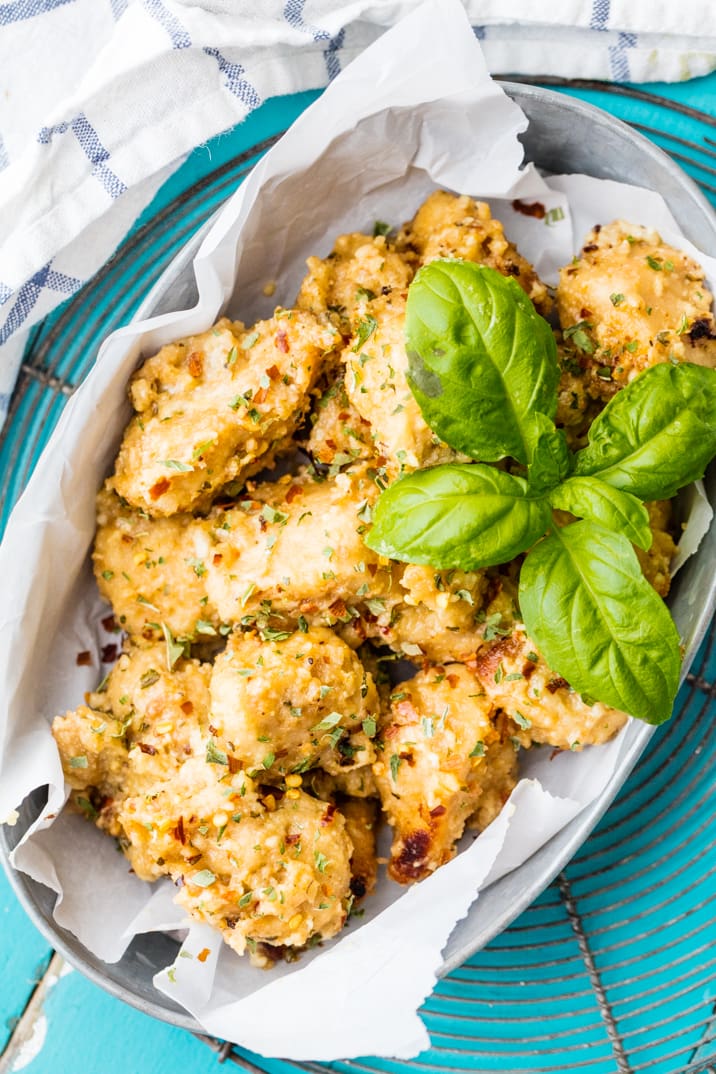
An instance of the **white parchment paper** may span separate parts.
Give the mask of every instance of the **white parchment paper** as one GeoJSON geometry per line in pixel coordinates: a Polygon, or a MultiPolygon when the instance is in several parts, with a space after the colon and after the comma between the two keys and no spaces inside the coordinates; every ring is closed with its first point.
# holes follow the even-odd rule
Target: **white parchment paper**
{"type": "MultiPolygon", "coordinates": [[[[108,610],[100,603],[87,559],[95,531],[94,494],[112,465],[129,413],[125,386],[139,359],[175,338],[207,329],[224,310],[248,322],[294,300],[308,254],[326,254],[341,231],[371,230],[375,218],[397,224],[410,217],[430,190],[440,186],[488,199],[510,236],[550,283],[593,224],[621,217],[660,229],[666,239],[693,253],[716,284],[716,265],[686,242],[661,197],[648,191],[581,176],[557,176],[545,182],[530,165],[521,171],[522,149],[516,136],[528,125],[520,109],[491,81],[459,0],[430,0],[390,31],[346,69],[261,162],[224,208],[202,245],[194,266],[201,299],[195,308],[133,325],[108,337],[87,380],[69,402],[8,527],[0,558],[0,817],[8,817],[34,788],[49,785],[49,805],[14,853],[14,865],[59,893],[54,917],[105,962],[119,959],[133,934],[188,926],[172,899],[172,884],[146,885],[132,875],[112,842],[78,817],[60,813],[65,799],[61,764],[48,726],[55,715],[78,704],[101,676],[99,619],[108,610]],[[512,210],[511,199],[538,199],[551,211],[541,222],[512,210]],[[77,667],[76,654],[86,649],[94,655],[92,667],[77,667]],[[267,300],[262,286],[277,280],[277,292],[267,300]]],[[[430,1043],[417,1011],[434,986],[441,950],[483,884],[517,867],[601,793],[619,761],[623,736],[608,744],[573,755],[537,749],[523,756],[523,777],[496,822],[440,871],[407,892],[386,880],[342,937],[304,956],[299,963],[261,972],[238,958],[205,926],[190,925],[177,963],[158,975],[155,985],[193,1013],[208,1031],[267,1056],[320,1060],[371,1054],[410,1058],[430,1043]],[[205,962],[194,957],[206,947],[205,962]]],[[[699,503],[701,529],[710,510],[699,503]]]]}

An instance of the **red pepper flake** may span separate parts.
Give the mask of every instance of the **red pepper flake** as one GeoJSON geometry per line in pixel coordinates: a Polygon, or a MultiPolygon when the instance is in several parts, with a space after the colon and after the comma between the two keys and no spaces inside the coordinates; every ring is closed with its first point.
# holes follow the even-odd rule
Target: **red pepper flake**
{"type": "Polygon", "coordinates": [[[442,816],[446,813],[446,807],[443,805],[438,805],[430,811],[430,818],[438,818],[442,816]]]}
{"type": "Polygon", "coordinates": [[[196,956],[198,961],[204,963],[210,954],[211,953],[209,948],[204,948],[196,956]]]}
{"type": "Polygon", "coordinates": [[[204,362],[203,355],[198,352],[191,352],[187,359],[188,368],[191,376],[196,379],[200,378],[203,374],[204,366],[204,362]]]}
{"type": "Polygon", "coordinates": [[[127,534],[122,534],[121,539],[123,543],[128,544],[134,544],[134,539],[131,535],[127,534]]]}
{"type": "Polygon", "coordinates": [[[286,502],[291,503],[298,497],[302,496],[303,492],[303,488],[298,485],[291,485],[286,494],[286,502]]]}
{"type": "Polygon", "coordinates": [[[190,858],[186,859],[186,863],[193,866],[199,862],[202,858],[202,854],[198,853],[190,858]]]}
{"type": "Polygon", "coordinates": [[[266,375],[273,381],[279,379],[280,375],[281,375],[280,371],[276,365],[271,365],[266,371],[266,375]]]}
{"type": "Polygon", "coordinates": [[[336,444],[334,440],[328,437],[325,441],[326,446],[330,448],[332,450],[336,450],[336,444]]]}
{"type": "Polygon", "coordinates": [[[185,833],[183,821],[183,817],[181,815],[173,831],[173,835],[175,839],[183,845],[184,845],[185,841],[185,833]]]}
{"type": "Polygon", "coordinates": [[[252,403],[258,406],[264,403],[267,397],[267,390],[262,387],[257,390],[252,399],[252,403]]]}
{"type": "Polygon", "coordinates": [[[289,353],[290,348],[286,331],[282,329],[276,333],[275,340],[276,346],[284,353],[289,353]]]}
{"type": "Polygon", "coordinates": [[[111,664],[115,662],[117,658],[118,650],[117,645],[111,642],[110,644],[103,646],[101,652],[101,661],[105,664],[111,664]]]}
{"type": "Polygon", "coordinates": [[[229,773],[234,774],[241,770],[241,764],[239,760],[235,757],[228,753],[227,757],[229,773]]]}
{"type": "Polygon", "coordinates": [[[285,841],[288,846],[293,846],[299,843],[301,838],[300,833],[288,833],[285,837],[285,841]]]}
{"type": "Polygon", "coordinates": [[[547,684],[547,690],[553,694],[558,690],[569,686],[569,684],[563,677],[556,677],[549,680],[547,684]]]}
{"type": "Polygon", "coordinates": [[[217,728],[213,725],[209,723],[208,728],[209,732],[214,736],[217,736],[219,732],[217,728]]]}
{"type": "Polygon", "coordinates": [[[451,688],[456,688],[459,683],[459,677],[455,674],[451,674],[446,675],[446,679],[451,688]]]}
{"type": "Polygon", "coordinates": [[[222,554],[218,553],[217,553],[213,555],[212,561],[213,565],[217,565],[220,564],[223,558],[222,554]]]}
{"type": "Polygon", "coordinates": [[[377,572],[377,564],[369,563],[367,566],[368,572],[373,578],[377,572]]]}
{"type": "Polygon", "coordinates": [[[138,743],[140,750],[145,754],[153,756],[157,754],[157,749],[152,745],[144,743],[138,743]]]}
{"type": "Polygon", "coordinates": [[[537,219],[543,219],[546,215],[546,207],[540,202],[526,203],[520,199],[516,199],[512,201],[512,209],[528,217],[533,217],[537,219]]]}
{"type": "Polygon", "coordinates": [[[181,704],[181,709],[186,715],[190,715],[193,711],[194,707],[192,702],[189,699],[181,704]]]}
{"type": "Polygon", "coordinates": [[[326,826],[332,822],[337,808],[335,804],[329,802],[320,822],[322,826],[326,826]]]}
{"type": "Polygon", "coordinates": [[[170,480],[166,477],[162,477],[150,487],[149,492],[150,497],[154,500],[158,499],[168,491],[171,486],[170,480]]]}
{"type": "Polygon", "coordinates": [[[88,651],[82,651],[77,654],[76,661],[77,666],[91,666],[92,662],[91,653],[88,651]]]}
{"type": "Polygon", "coordinates": [[[101,620],[101,624],[104,630],[111,633],[120,633],[120,628],[113,614],[105,617],[101,620]]]}

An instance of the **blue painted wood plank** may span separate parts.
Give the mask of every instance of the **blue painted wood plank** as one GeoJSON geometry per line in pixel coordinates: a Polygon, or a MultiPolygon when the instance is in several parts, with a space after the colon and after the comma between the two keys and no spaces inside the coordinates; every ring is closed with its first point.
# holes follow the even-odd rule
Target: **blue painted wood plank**
{"type": "Polygon", "coordinates": [[[215,1074],[228,1071],[209,1048],[186,1031],[165,1025],[111,997],[72,969],[60,977],[49,990],[38,1019],[35,1040],[29,1051],[37,1053],[22,1068],[24,1074],[145,1074],[174,1074],[178,1071],[189,1071],[193,1074],[215,1074]]]}
{"type": "Polygon", "coordinates": [[[4,873],[0,868],[0,1055],[4,1049],[14,1028],[38,982],[47,968],[52,950],[24,913],[4,873]]]}

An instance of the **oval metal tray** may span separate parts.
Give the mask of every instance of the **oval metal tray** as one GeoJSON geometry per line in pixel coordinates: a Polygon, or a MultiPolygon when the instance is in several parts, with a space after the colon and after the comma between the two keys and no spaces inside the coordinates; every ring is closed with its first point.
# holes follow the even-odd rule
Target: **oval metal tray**
{"type": "MultiPolygon", "coordinates": [[[[549,171],[581,171],[640,184],[662,192],[687,236],[705,251],[716,255],[716,229],[709,205],[682,172],[654,146],[611,117],[588,106],[536,88],[507,84],[507,88],[528,114],[531,126],[524,139],[528,158],[549,171]]],[[[505,928],[539,894],[586,838],[621,786],[651,736],[652,728],[634,723],[629,730],[629,747],[621,766],[601,797],[522,867],[487,889],[462,923],[456,928],[444,953],[443,975],[459,964],[505,928]]],[[[151,978],[156,969],[173,959],[175,944],[166,937],[151,935],[138,939],[119,963],[109,967],[90,956],[72,936],[59,930],[52,919],[53,894],[23,876],[10,875],[20,897],[40,930],[81,970],[107,990],[152,1015],[193,1030],[199,1029],[195,1021],[153,990],[151,978]]],[[[716,534],[713,530],[708,539],[676,581],[670,604],[686,642],[685,672],[707,627],[713,608],[716,586],[713,575],[716,534]]],[[[202,234],[193,238],[163,275],[134,316],[140,317],[192,304],[195,296],[191,259],[202,234]]],[[[0,829],[0,852],[4,857],[30,821],[38,803],[27,803],[16,829],[0,829]]],[[[713,498],[716,475],[712,470],[710,487],[713,498]]]]}

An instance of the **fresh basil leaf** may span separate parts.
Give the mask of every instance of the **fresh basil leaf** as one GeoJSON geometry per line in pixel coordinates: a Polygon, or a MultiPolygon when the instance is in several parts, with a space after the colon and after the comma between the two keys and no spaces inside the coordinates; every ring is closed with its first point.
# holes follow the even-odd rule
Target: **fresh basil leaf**
{"type": "Polygon", "coordinates": [[[479,460],[495,461],[509,455],[526,465],[529,457],[530,420],[535,411],[554,417],[559,370],[553,333],[516,282],[488,267],[462,261],[436,260],[420,269],[408,291],[406,320],[406,343],[409,361],[408,382],[428,425],[450,446],[479,460]]]}
{"type": "Polygon", "coordinates": [[[507,562],[529,547],[545,533],[550,521],[550,510],[546,500],[530,496],[525,481],[489,466],[477,464],[449,464],[419,471],[401,478],[380,494],[373,516],[373,527],[364,539],[368,546],[379,553],[401,561],[432,565],[443,569],[458,568],[468,570],[507,562]]]}
{"type": "Polygon", "coordinates": [[[652,367],[641,374],[613,398],[591,425],[588,445],[576,455],[574,472],[579,476],[597,475],[605,482],[646,500],[671,498],[681,487],[702,476],[707,465],[716,452],[716,370],[689,363],[672,364],[664,363],[652,367]]]}
{"type": "Polygon", "coordinates": [[[569,471],[570,465],[570,455],[563,430],[558,430],[545,414],[535,413],[528,431],[528,473],[530,490],[534,493],[546,491],[553,488],[563,480],[569,471]]]}
{"type": "Polygon", "coordinates": [[[590,520],[624,535],[630,542],[645,550],[651,547],[653,536],[649,523],[648,512],[640,500],[631,494],[607,484],[596,477],[571,477],[549,493],[549,500],[553,507],[568,512],[580,518],[590,520]]]}
{"type": "Polygon", "coordinates": [[[526,557],[521,570],[519,600],[526,628],[552,669],[567,680],[575,690],[654,725],[669,719],[679,680],[680,660],[679,635],[666,607],[643,575],[636,554],[627,538],[586,520],[559,529],[537,544],[526,557]]]}

